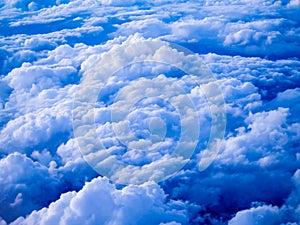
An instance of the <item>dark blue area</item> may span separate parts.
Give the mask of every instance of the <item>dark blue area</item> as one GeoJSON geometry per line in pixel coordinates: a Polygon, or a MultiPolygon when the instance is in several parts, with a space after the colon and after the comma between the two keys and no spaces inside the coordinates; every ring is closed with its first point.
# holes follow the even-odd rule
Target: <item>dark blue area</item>
{"type": "Polygon", "coordinates": [[[197,204],[198,205],[206,205],[205,211],[211,213],[212,215],[219,216],[222,214],[228,217],[240,210],[247,209],[251,207],[252,202],[263,202],[274,205],[281,206],[289,195],[293,188],[293,184],[290,178],[293,174],[294,171],[286,172],[284,175],[283,171],[262,171],[262,169],[258,167],[248,168],[234,168],[222,168],[222,171],[209,167],[208,169],[202,172],[196,172],[194,171],[187,175],[182,177],[174,177],[167,180],[162,183],[163,188],[168,195],[168,199],[179,199],[197,204]],[[221,172],[227,175],[219,178],[214,177],[219,173],[217,172],[221,172]]]}
{"type": "Polygon", "coordinates": [[[7,51],[7,50],[0,48],[0,75],[2,75],[6,73],[7,72],[6,68],[7,62],[7,60],[12,54],[7,51]]]}
{"type": "Polygon", "coordinates": [[[3,109],[0,109],[0,129],[9,121],[13,114],[13,110],[5,109],[5,105],[7,101],[8,102],[10,94],[12,93],[13,89],[9,87],[9,86],[7,83],[0,80],[0,104],[2,104],[3,109]]]}
{"type": "Polygon", "coordinates": [[[13,119],[13,115],[14,113],[13,112],[8,110],[3,109],[1,110],[0,111],[0,129],[2,129],[11,119],[12,117],[13,119]]]}
{"type": "Polygon", "coordinates": [[[1,72],[1,74],[6,75],[12,70],[15,68],[19,68],[24,62],[28,62],[31,63],[37,60],[39,55],[32,51],[28,51],[26,52],[17,52],[14,54],[11,53],[7,53],[7,57],[6,55],[4,62],[3,60],[3,66],[1,72]]]}
{"type": "Polygon", "coordinates": [[[276,81],[274,78],[273,81],[275,81],[275,82],[268,85],[260,79],[255,79],[251,82],[257,87],[258,87],[258,91],[261,96],[261,98],[262,100],[267,102],[272,100],[277,97],[278,93],[283,92],[289,89],[293,89],[298,88],[300,87],[300,77],[297,77],[296,75],[295,79],[289,79],[287,75],[286,77],[282,77],[282,79],[276,81]]]}

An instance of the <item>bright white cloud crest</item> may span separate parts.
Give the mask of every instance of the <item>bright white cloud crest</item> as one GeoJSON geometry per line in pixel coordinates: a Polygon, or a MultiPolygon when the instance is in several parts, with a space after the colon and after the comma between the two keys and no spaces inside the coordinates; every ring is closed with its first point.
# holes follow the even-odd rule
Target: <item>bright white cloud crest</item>
{"type": "MultiPolygon", "coordinates": [[[[198,56],[194,54],[187,54],[162,41],[150,39],[146,40],[138,36],[134,36],[120,46],[114,48],[106,53],[102,54],[98,62],[86,72],[79,86],[73,108],[73,119],[74,133],[80,147],[81,152],[88,163],[100,174],[108,177],[117,183],[126,184],[140,184],[151,180],[156,181],[161,181],[173,175],[186,164],[197,146],[200,133],[200,125],[198,112],[191,97],[191,90],[200,87],[209,104],[212,120],[211,134],[207,149],[199,164],[201,171],[208,167],[216,156],[225,132],[225,111],[223,97],[219,87],[209,71],[203,64],[198,56]],[[185,73],[184,78],[193,85],[187,84],[183,85],[179,82],[181,78],[173,77],[168,77],[163,74],[154,77],[150,74],[136,74],[137,71],[128,71],[135,73],[126,74],[125,68],[141,62],[162,67],[173,67],[178,68],[185,73]],[[95,105],[100,94],[107,89],[109,85],[111,94],[97,104],[104,104],[106,114],[100,115],[102,122],[102,128],[110,129],[115,138],[97,134],[95,122],[95,105]],[[110,80],[116,72],[122,77],[123,87],[119,87],[110,80]],[[160,107],[152,107],[164,101],[160,107]],[[152,111],[147,115],[147,110],[152,111]]],[[[100,111],[104,108],[100,106],[100,111]]]]}

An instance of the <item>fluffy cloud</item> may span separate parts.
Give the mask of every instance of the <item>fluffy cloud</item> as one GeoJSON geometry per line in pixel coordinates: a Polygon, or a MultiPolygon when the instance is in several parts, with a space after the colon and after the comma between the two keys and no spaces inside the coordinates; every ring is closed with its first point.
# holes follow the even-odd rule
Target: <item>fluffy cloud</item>
{"type": "MultiPolygon", "coordinates": [[[[71,123],[71,117],[72,101],[70,99],[63,99],[65,95],[71,95],[72,89],[66,88],[58,92],[54,89],[50,90],[44,90],[36,96],[32,94],[28,96],[28,93],[24,94],[21,89],[21,94],[14,93],[11,95],[18,97],[15,103],[18,108],[12,108],[11,112],[19,116],[10,119],[3,128],[0,133],[1,153],[7,153],[17,151],[31,154],[32,150],[48,148],[52,151],[56,150],[55,148],[68,137],[72,126],[71,123]],[[26,105],[22,102],[27,98],[31,100],[28,100],[26,105]],[[52,143],[52,148],[49,147],[47,143],[52,143]],[[54,102],[58,105],[53,104],[54,102]]],[[[7,103],[7,110],[9,110],[12,106],[7,103]]],[[[37,91],[38,87],[34,90],[37,91]]]]}
{"type": "Polygon", "coordinates": [[[283,209],[283,210],[275,206],[275,207],[263,205],[264,206],[261,206],[240,212],[238,212],[236,216],[231,220],[229,221],[229,225],[233,225],[240,224],[249,225],[254,223],[257,224],[271,224],[269,225],[276,224],[283,224],[284,220],[286,214],[288,214],[288,211],[283,209]]]}
{"type": "Polygon", "coordinates": [[[86,184],[79,192],[69,192],[61,195],[60,199],[55,202],[50,204],[50,206],[39,211],[35,211],[26,218],[20,218],[11,224],[63,224],[125,224],[157,224],[170,222],[180,224],[188,224],[188,209],[189,205],[185,203],[176,201],[166,202],[166,197],[164,192],[157,184],[151,183],[140,186],[129,186],[119,190],[105,178],[99,177],[86,184]]]}
{"type": "Polygon", "coordinates": [[[268,112],[257,113],[253,115],[250,114],[246,121],[249,131],[245,131],[244,127],[238,128],[238,136],[230,138],[226,141],[226,145],[224,150],[218,157],[219,161],[225,163],[244,164],[251,163],[255,163],[257,159],[261,160],[261,166],[264,166],[263,162],[267,162],[267,157],[272,157],[270,163],[276,163],[283,156],[278,153],[278,159],[276,160],[274,152],[279,152],[284,149],[284,147],[288,141],[288,137],[292,137],[292,133],[288,135],[288,130],[283,127],[286,125],[286,118],[288,114],[288,110],[286,109],[280,108],[276,111],[272,111],[268,112]],[[263,154],[271,154],[270,156],[263,154]],[[269,151],[265,150],[269,149],[269,151]]]}

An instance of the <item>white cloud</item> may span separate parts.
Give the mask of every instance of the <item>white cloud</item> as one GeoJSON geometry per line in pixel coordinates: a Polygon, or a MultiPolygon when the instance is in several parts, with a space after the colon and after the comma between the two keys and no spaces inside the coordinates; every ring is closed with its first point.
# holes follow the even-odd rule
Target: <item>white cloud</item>
{"type": "Polygon", "coordinates": [[[107,179],[99,177],[86,184],[78,193],[74,192],[69,192],[65,194],[61,195],[60,199],[53,203],[47,208],[34,212],[26,218],[20,218],[11,224],[49,224],[54,224],[111,224],[131,224],[135,223],[142,224],[154,224],[165,223],[175,221],[181,224],[187,224],[188,218],[187,205],[183,203],[182,205],[172,202],[166,202],[166,197],[164,192],[157,184],[151,183],[140,186],[129,186],[119,190],[112,184],[107,179]],[[172,209],[175,205],[178,209],[172,209]]]}
{"type": "Polygon", "coordinates": [[[158,37],[166,35],[170,33],[171,28],[166,24],[160,20],[155,18],[151,18],[147,19],[141,20],[127,22],[120,25],[117,25],[118,30],[114,33],[112,34],[113,36],[124,35],[128,36],[133,34],[136,33],[142,33],[144,37],[148,38],[151,37],[158,37]],[[156,28],[160,27],[159,28],[159,29],[156,28]]]}
{"type": "Polygon", "coordinates": [[[287,212],[281,211],[278,207],[266,206],[260,206],[262,207],[253,208],[240,212],[238,212],[234,218],[229,221],[229,225],[234,225],[241,224],[245,225],[258,224],[271,224],[269,225],[276,224],[282,224],[282,219],[287,212]]]}
{"type": "Polygon", "coordinates": [[[48,40],[41,38],[32,38],[25,40],[24,45],[25,48],[29,48],[35,50],[40,50],[51,49],[55,48],[56,44],[48,40]]]}
{"type": "Polygon", "coordinates": [[[218,156],[215,163],[220,164],[228,165],[232,164],[237,166],[250,164],[254,165],[258,163],[260,166],[275,167],[277,168],[284,165],[289,161],[290,164],[295,163],[293,158],[294,156],[294,152],[287,153],[289,151],[284,149],[289,148],[289,140],[293,140],[293,137],[297,138],[297,134],[291,129],[286,128],[287,124],[288,110],[283,108],[277,108],[279,109],[267,112],[261,112],[254,114],[250,114],[245,121],[247,126],[236,129],[237,133],[236,136],[230,137],[226,140],[226,144],[223,151],[218,156]]]}
{"type": "MultiPolygon", "coordinates": [[[[71,131],[71,116],[72,102],[70,99],[62,100],[56,105],[52,103],[60,100],[57,99],[64,97],[59,95],[54,91],[44,91],[34,99],[28,102],[27,106],[19,102],[21,110],[23,111],[22,107],[26,107],[25,111],[25,115],[21,115],[14,119],[11,119],[0,132],[0,142],[2,146],[1,153],[18,151],[23,152],[31,152],[40,145],[41,146],[49,141],[55,145],[54,140],[60,140],[59,135],[61,135],[62,141],[64,136],[66,136],[71,131]],[[32,110],[32,112],[26,112],[26,110],[32,110]],[[41,105],[36,106],[37,103],[41,105]],[[30,107],[31,103],[33,107],[30,107]]],[[[65,94],[69,92],[61,92],[65,94]]],[[[46,147],[44,146],[41,150],[46,147]]]]}
{"type": "Polygon", "coordinates": [[[7,225],[7,224],[0,216],[0,224],[3,225],[7,225]]]}

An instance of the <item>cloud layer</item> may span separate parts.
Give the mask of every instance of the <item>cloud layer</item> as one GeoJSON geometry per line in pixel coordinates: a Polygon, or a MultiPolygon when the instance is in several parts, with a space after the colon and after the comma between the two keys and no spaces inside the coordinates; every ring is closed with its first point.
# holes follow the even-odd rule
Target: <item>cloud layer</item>
{"type": "MultiPolygon", "coordinates": [[[[300,220],[300,169],[300,126],[299,115],[300,111],[299,12],[299,1],[234,0],[222,1],[174,1],[104,0],[10,1],[0,0],[0,220],[0,224],[240,224],[298,224],[300,220]],[[114,184],[91,168],[101,161],[102,154],[92,154],[86,162],[88,149],[93,149],[89,141],[83,150],[74,126],[74,111],[79,113],[81,125],[92,119],[94,133],[90,134],[90,127],[82,127],[83,137],[98,138],[108,153],[130,166],[124,168],[120,173],[110,177],[118,183],[136,183],[128,186],[114,184]],[[208,105],[215,99],[216,103],[224,98],[226,117],[226,130],[222,146],[215,151],[207,150],[212,125],[217,124],[213,112],[222,112],[221,108],[208,105]],[[93,80],[100,73],[97,84],[88,86],[81,98],[93,96],[95,100],[91,108],[74,110],[74,101],[77,97],[82,83],[93,80]],[[195,63],[205,72],[209,68],[217,82],[199,87],[191,75],[179,69],[183,66],[196,74],[195,63]],[[173,150],[182,139],[182,135],[187,138],[182,151],[194,147],[191,140],[196,136],[198,141],[194,154],[178,159],[172,156],[173,150]],[[142,183],[151,179],[156,180],[165,169],[176,165],[185,166],[170,178],[159,183],[151,182],[142,183]],[[180,54],[169,47],[178,44],[198,54],[193,56],[182,48],[180,54]],[[146,60],[174,62],[173,66],[162,63],[145,63],[146,60]],[[127,65],[120,70],[112,71],[133,60],[144,62],[127,65]],[[213,96],[217,86],[223,94],[213,96]],[[146,167],[142,174],[136,167],[146,167]],[[209,160],[213,156],[214,160],[211,165],[209,160]],[[98,93],[100,85],[103,92],[98,93]]],[[[105,161],[109,166],[111,161],[105,161]]]]}

